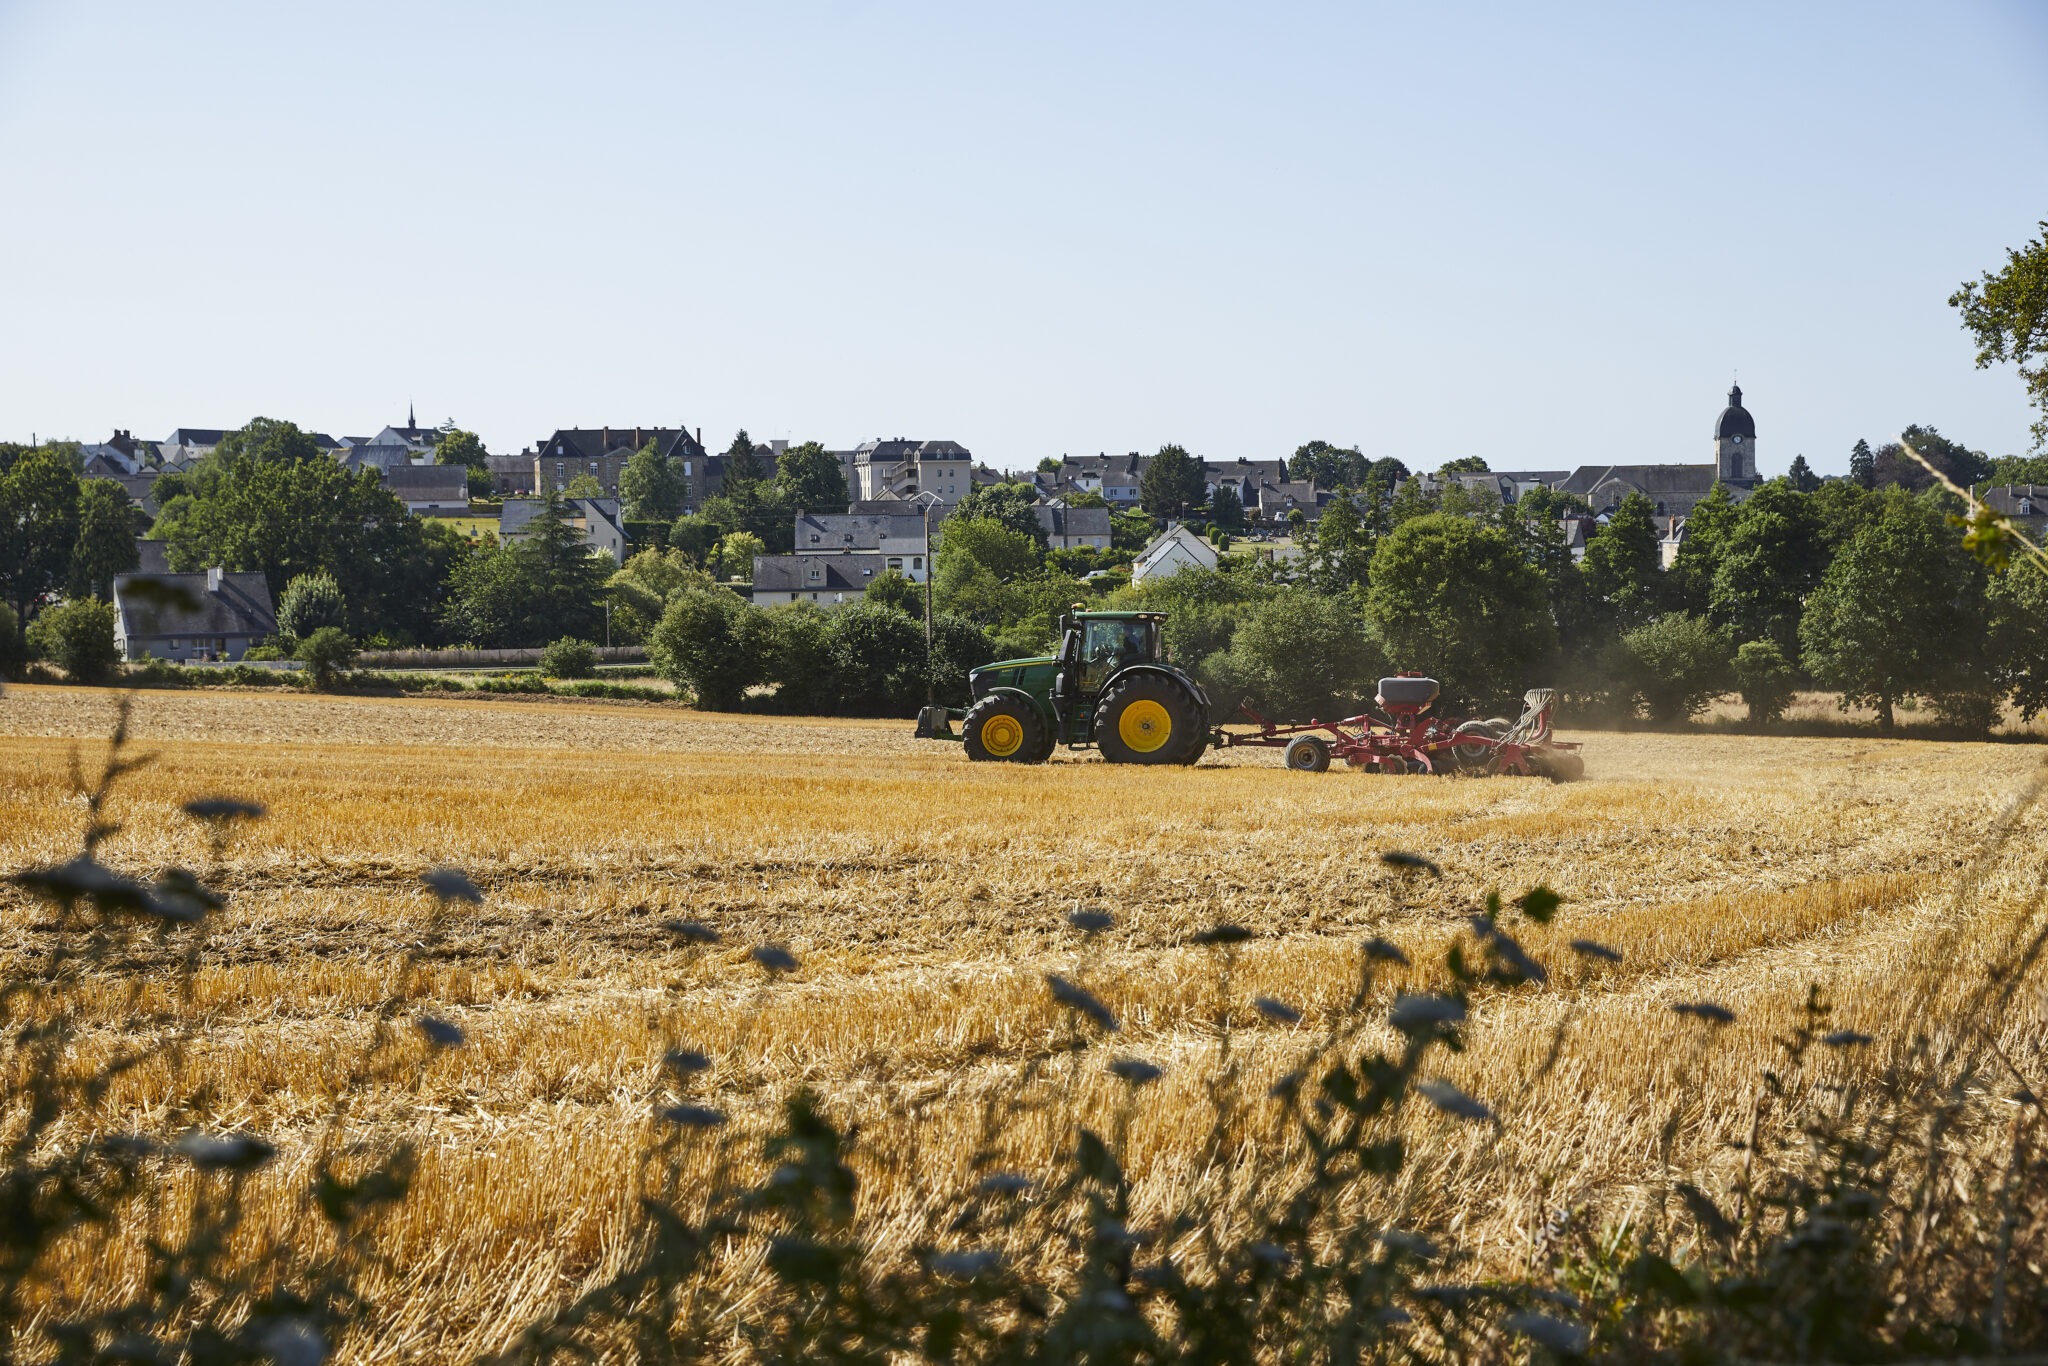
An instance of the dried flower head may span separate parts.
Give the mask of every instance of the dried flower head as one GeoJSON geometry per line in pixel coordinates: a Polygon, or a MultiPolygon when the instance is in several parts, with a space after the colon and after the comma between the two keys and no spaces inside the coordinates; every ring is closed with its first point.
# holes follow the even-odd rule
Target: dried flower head
{"type": "Polygon", "coordinates": [[[190,817],[207,822],[226,822],[240,819],[253,820],[262,818],[267,812],[262,804],[224,797],[213,797],[193,800],[184,804],[183,809],[190,817]]]}
{"type": "Polygon", "coordinates": [[[1441,870],[1437,864],[1423,856],[1403,851],[1385,851],[1379,857],[1383,865],[1405,872],[1425,871],[1434,876],[1441,876],[1441,870]]]}
{"type": "Polygon", "coordinates": [[[710,944],[720,942],[721,936],[717,930],[700,922],[692,920],[670,919],[661,923],[663,928],[685,942],[703,944],[710,944]]]}
{"type": "Polygon", "coordinates": [[[1722,1026],[1733,1022],[1736,1018],[1734,1013],[1721,1005],[1711,1002],[1701,1001],[1672,1004],[1671,1008],[1674,1012],[1694,1017],[1712,1025],[1722,1026]]]}
{"type": "Polygon", "coordinates": [[[1046,980],[1049,988],[1057,1001],[1085,1015],[1106,1031],[1115,1031],[1119,1028],[1116,1016],[1098,999],[1085,989],[1056,974],[1046,974],[1046,980]]]}
{"type": "Polygon", "coordinates": [[[1121,1058],[1110,1063],[1107,1070],[1113,1075],[1134,1086],[1142,1086],[1159,1078],[1163,1073],[1158,1066],[1133,1058],[1121,1058]]]}
{"type": "Polygon", "coordinates": [[[250,1170],[268,1161],[275,1151],[272,1145],[252,1135],[211,1135],[195,1130],[182,1135],[172,1147],[199,1167],[220,1170],[250,1170]]]}
{"type": "Polygon", "coordinates": [[[417,1027],[433,1047],[441,1048],[461,1046],[465,1041],[465,1034],[461,1027],[451,1022],[431,1016],[420,1016],[416,1022],[417,1027]]]}
{"type": "Polygon", "coordinates": [[[686,1075],[707,1070],[711,1067],[711,1060],[701,1052],[679,1049],[670,1051],[665,1055],[664,1062],[667,1067],[681,1075],[686,1075]]]}
{"type": "Polygon", "coordinates": [[[483,900],[482,893],[464,872],[452,868],[437,868],[423,874],[421,880],[443,903],[461,902],[479,905],[483,900]]]}
{"type": "Polygon", "coordinates": [[[690,1104],[680,1104],[662,1109],[657,1113],[663,1119],[687,1128],[709,1128],[724,1123],[725,1115],[716,1109],[690,1104]]]}
{"type": "Polygon", "coordinates": [[[1368,958],[1396,963],[1404,966],[1409,964],[1409,958],[1398,946],[1383,938],[1376,936],[1366,940],[1363,947],[1368,958]]]}
{"type": "Polygon", "coordinates": [[[1397,1031],[1408,1033],[1427,1028],[1436,1028],[1461,1022],[1466,1018],[1466,1007],[1454,998],[1434,994],[1422,995],[1403,994],[1397,997],[1390,1010],[1389,1022],[1397,1031]]]}
{"type": "Polygon", "coordinates": [[[1450,1083],[1442,1081],[1424,1081],[1416,1084],[1416,1089],[1437,1109],[1456,1118],[1484,1122],[1493,1118],[1493,1112],[1482,1102],[1470,1096],[1450,1083]]]}
{"type": "Polygon", "coordinates": [[[1838,1048],[1866,1045],[1872,1042],[1872,1036],[1852,1030],[1840,1030],[1824,1035],[1820,1042],[1829,1047],[1838,1048]]]}
{"type": "Polygon", "coordinates": [[[1235,945],[1249,940],[1252,936],[1252,932],[1244,927],[1229,923],[1222,923],[1195,935],[1192,942],[1199,945],[1235,945]]]}
{"type": "Polygon", "coordinates": [[[1114,924],[1113,917],[1107,913],[1099,910],[1078,908],[1068,914],[1067,921],[1074,928],[1090,934],[1107,930],[1114,924]]]}
{"type": "Polygon", "coordinates": [[[1301,1012],[1279,1000],[1263,996],[1255,999],[1254,1006],[1260,1014],[1277,1023],[1291,1025],[1299,1023],[1302,1017],[1301,1012]]]}
{"type": "Polygon", "coordinates": [[[1590,939],[1573,939],[1568,946],[1581,956],[1616,963],[1623,961],[1623,955],[1618,951],[1590,939]]]}
{"type": "Polygon", "coordinates": [[[768,944],[755,947],[751,952],[752,959],[771,973],[780,973],[794,971],[798,965],[797,959],[787,950],[777,945],[768,944]]]}

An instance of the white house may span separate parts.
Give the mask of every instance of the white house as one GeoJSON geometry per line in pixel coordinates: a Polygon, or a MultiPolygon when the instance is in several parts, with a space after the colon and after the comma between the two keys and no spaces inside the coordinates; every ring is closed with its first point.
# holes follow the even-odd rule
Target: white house
{"type": "Polygon", "coordinates": [[[264,575],[258,571],[232,572],[214,568],[196,573],[117,574],[113,582],[116,645],[124,658],[182,660],[201,658],[240,660],[249,648],[277,631],[275,615],[264,575]]]}
{"type": "Polygon", "coordinates": [[[1181,524],[1176,524],[1163,533],[1144,549],[1134,562],[1132,572],[1132,584],[1139,584],[1151,578],[1168,576],[1187,568],[1214,569],[1218,563],[1218,554],[1208,543],[1181,524]]]}

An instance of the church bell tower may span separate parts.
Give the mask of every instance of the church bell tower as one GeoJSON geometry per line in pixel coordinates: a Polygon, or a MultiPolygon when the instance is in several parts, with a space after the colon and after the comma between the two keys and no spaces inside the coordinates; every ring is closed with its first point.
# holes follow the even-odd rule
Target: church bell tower
{"type": "Polygon", "coordinates": [[[1756,432],[1752,416],[1742,405],[1742,392],[1738,384],[1730,387],[1728,403],[1717,419],[1714,434],[1715,465],[1719,482],[1742,488],[1754,487],[1758,480],[1755,446],[1756,432]]]}

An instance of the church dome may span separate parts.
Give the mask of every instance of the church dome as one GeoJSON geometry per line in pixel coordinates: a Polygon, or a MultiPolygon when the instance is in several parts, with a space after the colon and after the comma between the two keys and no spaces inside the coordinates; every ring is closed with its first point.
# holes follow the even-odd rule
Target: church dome
{"type": "Polygon", "coordinates": [[[1728,397],[1728,405],[1720,414],[1716,422],[1714,436],[1716,441],[1737,436],[1753,441],[1756,435],[1753,418],[1742,405],[1742,392],[1738,384],[1731,388],[1728,397]]]}

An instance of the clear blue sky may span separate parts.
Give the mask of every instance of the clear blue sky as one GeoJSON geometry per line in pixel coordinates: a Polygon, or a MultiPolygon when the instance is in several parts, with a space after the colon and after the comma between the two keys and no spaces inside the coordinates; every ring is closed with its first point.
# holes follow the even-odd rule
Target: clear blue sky
{"type": "Polygon", "coordinates": [[[720,449],[735,429],[843,446],[874,436],[949,437],[996,466],[1178,441],[1211,458],[1274,457],[1315,436],[1427,467],[1474,452],[1501,468],[1708,458],[1710,423],[1739,372],[1770,473],[1801,451],[1822,472],[1844,470],[1850,443],[1925,422],[1994,455],[2023,450],[2028,415],[2011,372],[1978,372],[1945,298],[2048,219],[2048,8],[2035,0],[1907,5],[912,5],[908,4],[0,3],[0,437],[146,435],[275,415],[339,435],[450,417],[513,450],[562,425],[689,424],[720,449]]]}

